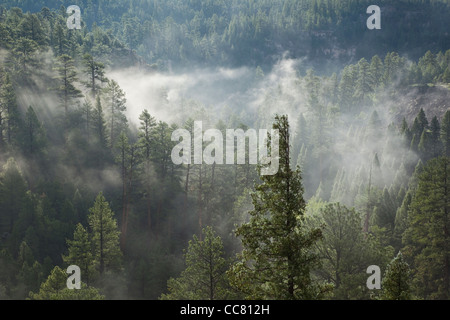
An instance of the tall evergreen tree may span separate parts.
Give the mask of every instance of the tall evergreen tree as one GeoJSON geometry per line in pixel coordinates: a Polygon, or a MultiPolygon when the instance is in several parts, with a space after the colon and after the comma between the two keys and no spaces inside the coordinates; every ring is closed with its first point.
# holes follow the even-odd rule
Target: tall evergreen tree
{"type": "Polygon", "coordinates": [[[11,145],[17,138],[18,131],[20,126],[20,116],[17,103],[15,91],[11,81],[8,73],[5,73],[2,87],[0,93],[0,107],[2,119],[2,126],[0,128],[4,133],[0,135],[5,137],[6,142],[11,145]]]}
{"type": "Polygon", "coordinates": [[[92,208],[89,209],[89,214],[88,218],[90,229],[92,242],[94,250],[93,255],[96,267],[100,274],[102,274],[106,271],[116,271],[120,270],[122,262],[122,253],[119,246],[119,237],[120,233],[115,219],[114,214],[110,208],[108,203],[101,192],[98,195],[92,208]]]}
{"type": "Polygon", "coordinates": [[[8,234],[12,232],[15,222],[18,218],[23,205],[27,189],[26,182],[16,162],[13,158],[10,158],[4,166],[3,171],[0,177],[0,230],[1,234],[8,234]]]}
{"type": "Polygon", "coordinates": [[[156,125],[156,121],[154,117],[152,117],[148,111],[144,110],[141,114],[139,118],[141,126],[139,128],[139,145],[141,149],[142,164],[142,168],[143,174],[141,177],[145,192],[144,196],[146,200],[147,218],[147,224],[150,230],[152,227],[152,216],[151,212],[152,198],[152,178],[153,174],[152,165],[152,160],[151,162],[153,156],[152,152],[154,147],[152,146],[153,142],[153,135],[154,129],[156,125]]]}
{"type": "Polygon", "coordinates": [[[373,91],[373,85],[374,81],[372,73],[371,75],[370,65],[364,57],[358,63],[358,74],[357,78],[355,91],[354,95],[358,102],[364,104],[367,100],[367,95],[373,91]]]}
{"type": "Polygon", "coordinates": [[[68,275],[64,270],[57,266],[53,268],[53,269],[48,277],[45,282],[42,283],[37,293],[30,292],[29,296],[31,300],[102,300],[106,298],[98,292],[100,291],[93,287],[88,287],[83,282],[80,290],[72,290],[67,288],[66,283],[68,275]]]}
{"type": "Polygon", "coordinates": [[[320,258],[321,262],[320,268],[314,269],[314,273],[320,280],[333,284],[333,299],[342,299],[346,300],[361,299],[368,299],[370,294],[366,287],[360,286],[367,278],[366,270],[369,265],[384,265],[390,260],[391,248],[387,247],[382,247],[374,237],[363,232],[362,227],[362,214],[339,203],[326,203],[320,206],[316,213],[314,208],[315,204],[311,202],[309,204],[307,224],[310,228],[321,228],[323,233],[323,239],[312,246],[320,258]]]}
{"type": "Polygon", "coordinates": [[[424,167],[419,176],[418,186],[410,207],[408,215],[409,225],[403,237],[405,247],[402,251],[409,260],[414,270],[414,281],[415,289],[420,297],[427,299],[450,299],[450,188],[450,158],[446,157],[431,159],[424,167]]]}
{"type": "Polygon", "coordinates": [[[411,280],[410,275],[411,275],[411,271],[408,264],[404,261],[403,256],[400,251],[395,258],[391,262],[388,266],[385,273],[382,283],[382,292],[381,299],[386,300],[411,300],[411,288],[410,284],[411,280]]]}
{"type": "Polygon", "coordinates": [[[125,94],[116,81],[110,79],[106,88],[105,88],[107,104],[106,113],[106,117],[107,125],[109,125],[109,137],[110,147],[112,148],[115,146],[117,139],[122,131],[127,131],[127,119],[124,113],[126,110],[126,101],[125,94]]]}
{"type": "Polygon", "coordinates": [[[430,136],[429,147],[430,157],[435,158],[441,155],[442,153],[442,143],[440,138],[440,134],[441,130],[439,122],[436,116],[435,115],[432,119],[430,126],[430,136]]]}
{"type": "Polygon", "coordinates": [[[195,234],[189,242],[189,246],[185,254],[186,269],[181,274],[178,278],[172,278],[167,282],[169,293],[161,296],[162,300],[220,300],[232,298],[232,292],[226,274],[229,263],[224,257],[224,250],[222,240],[211,227],[206,227],[202,230],[203,236],[201,241],[195,234]]]}
{"type": "Polygon", "coordinates": [[[33,108],[30,105],[26,112],[21,142],[22,140],[23,149],[28,155],[32,155],[39,154],[45,147],[47,143],[46,131],[42,124],[39,120],[33,108]]]}
{"type": "Polygon", "coordinates": [[[105,121],[103,109],[101,101],[100,96],[97,96],[96,105],[92,112],[92,125],[94,138],[93,140],[94,152],[98,155],[96,156],[97,166],[101,167],[100,166],[107,160],[107,154],[108,150],[107,146],[108,142],[107,143],[106,121],[105,121]]]}
{"type": "Polygon", "coordinates": [[[443,155],[447,157],[450,157],[450,110],[446,111],[446,112],[442,121],[441,128],[440,137],[443,147],[443,155]]]}
{"type": "Polygon", "coordinates": [[[102,63],[95,60],[93,56],[89,54],[85,54],[83,57],[84,72],[88,80],[84,82],[84,85],[90,90],[91,98],[96,100],[98,92],[101,88],[101,84],[107,81],[105,77],[105,65],[102,63]]]}
{"type": "Polygon", "coordinates": [[[68,265],[76,265],[80,267],[81,276],[83,281],[88,285],[92,279],[95,273],[93,257],[91,244],[87,230],[79,223],[76,227],[73,236],[73,240],[67,240],[68,248],[68,254],[63,257],[63,261],[68,265]]]}
{"type": "Polygon", "coordinates": [[[57,65],[55,69],[58,74],[58,79],[59,85],[56,89],[61,100],[62,106],[64,107],[66,118],[68,115],[69,105],[74,99],[82,97],[81,91],[75,87],[74,83],[78,80],[73,58],[68,55],[64,54],[57,58],[57,65]]]}
{"type": "Polygon", "coordinates": [[[286,116],[276,116],[273,128],[279,131],[279,152],[280,166],[278,172],[274,175],[261,176],[262,184],[256,186],[256,191],[251,195],[254,208],[250,213],[250,221],[237,228],[236,235],[242,239],[243,250],[239,257],[239,262],[233,265],[229,273],[232,284],[244,293],[248,299],[281,299],[285,300],[304,299],[316,299],[322,296],[321,288],[312,281],[310,272],[317,262],[317,257],[310,253],[310,247],[321,238],[321,231],[317,229],[307,232],[304,226],[305,201],[303,197],[303,189],[300,170],[292,170],[290,164],[289,124],[286,116]]]}

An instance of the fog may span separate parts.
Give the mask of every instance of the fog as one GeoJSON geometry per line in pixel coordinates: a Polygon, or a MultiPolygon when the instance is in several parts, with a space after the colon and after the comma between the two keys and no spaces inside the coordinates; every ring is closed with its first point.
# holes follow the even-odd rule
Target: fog
{"type": "MultiPolygon", "coordinates": [[[[291,143],[294,148],[300,149],[296,136],[299,115],[303,114],[307,122],[309,135],[314,135],[315,111],[308,107],[309,94],[305,86],[305,80],[300,71],[304,70],[303,59],[293,59],[281,58],[266,75],[257,70],[245,67],[237,69],[222,68],[210,69],[195,69],[183,72],[147,72],[137,69],[110,70],[106,75],[117,81],[126,94],[127,102],[127,115],[131,123],[138,125],[140,112],[146,109],[159,120],[182,126],[187,119],[200,120],[208,119],[211,128],[221,119],[227,124],[229,129],[233,129],[242,123],[253,129],[270,129],[275,114],[285,114],[289,117],[292,134],[291,143]]],[[[321,168],[317,168],[317,164],[310,164],[305,181],[308,196],[313,196],[321,181],[327,197],[331,197],[332,189],[336,175],[341,174],[341,182],[346,184],[348,190],[357,178],[362,183],[367,183],[376,154],[380,162],[381,176],[373,181],[380,189],[392,183],[401,164],[412,167],[417,163],[417,156],[409,152],[395,132],[386,130],[394,122],[398,125],[398,115],[391,111],[397,102],[392,100],[388,95],[379,95],[379,99],[370,106],[364,106],[355,114],[335,113],[332,123],[326,123],[325,134],[330,138],[324,146],[315,146],[315,154],[323,147],[330,151],[321,158],[322,163],[321,168]],[[373,111],[377,112],[379,119],[377,130],[372,132],[368,127],[373,111]]],[[[328,107],[327,114],[334,111],[327,101],[320,101],[328,107]]],[[[353,206],[353,200],[335,199],[353,206]]],[[[325,77],[320,77],[322,91],[326,84],[325,77]]],[[[297,154],[292,162],[297,163],[297,154]]]]}

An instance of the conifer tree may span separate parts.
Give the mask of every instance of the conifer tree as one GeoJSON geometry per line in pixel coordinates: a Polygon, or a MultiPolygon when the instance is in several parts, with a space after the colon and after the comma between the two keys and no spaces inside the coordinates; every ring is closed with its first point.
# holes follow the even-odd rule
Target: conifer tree
{"type": "Polygon", "coordinates": [[[151,204],[152,198],[152,157],[153,145],[152,147],[153,139],[153,132],[156,125],[156,121],[154,117],[146,110],[144,110],[139,118],[141,125],[139,129],[139,145],[141,150],[142,166],[143,175],[141,177],[143,185],[145,189],[145,193],[144,196],[146,200],[147,214],[147,225],[151,230],[152,224],[151,204]]]}
{"type": "Polygon", "coordinates": [[[122,261],[122,253],[119,246],[119,237],[120,233],[114,215],[101,191],[97,197],[93,206],[89,210],[90,213],[88,217],[93,248],[93,255],[96,267],[100,274],[102,274],[106,271],[116,271],[120,270],[122,261]]]}
{"type": "Polygon", "coordinates": [[[55,88],[61,100],[61,103],[64,108],[66,117],[67,117],[70,104],[74,99],[82,97],[81,91],[75,87],[74,83],[78,80],[77,78],[77,74],[75,70],[74,60],[68,55],[64,54],[57,58],[57,65],[55,69],[58,74],[58,78],[59,86],[55,88]]]}
{"type": "Polygon", "coordinates": [[[106,123],[104,118],[104,114],[100,96],[97,96],[96,105],[92,112],[92,125],[94,137],[94,144],[97,163],[96,165],[100,167],[107,158],[107,154],[108,150],[107,147],[108,141],[107,143],[106,123]]]}
{"type": "Polygon", "coordinates": [[[224,257],[224,250],[222,240],[215,232],[212,227],[206,227],[202,230],[203,236],[201,241],[195,234],[189,242],[189,246],[185,254],[186,269],[181,274],[178,278],[172,278],[167,282],[169,293],[161,296],[161,300],[221,300],[231,298],[232,292],[227,279],[226,273],[229,263],[224,257]]]}
{"type": "Polygon", "coordinates": [[[367,277],[365,271],[368,265],[374,264],[381,265],[388,262],[390,258],[386,259],[391,250],[389,247],[382,247],[372,235],[365,234],[362,229],[362,215],[354,209],[350,209],[339,203],[326,203],[319,206],[318,211],[314,203],[309,202],[307,224],[309,228],[322,228],[323,238],[312,246],[321,260],[320,268],[314,269],[314,274],[320,279],[333,285],[333,299],[361,299],[368,298],[369,294],[368,290],[360,285],[367,277]]]}
{"type": "Polygon", "coordinates": [[[319,299],[322,295],[322,288],[313,282],[310,272],[317,262],[317,257],[310,252],[311,246],[321,238],[321,231],[317,229],[306,231],[304,225],[305,201],[303,197],[303,189],[300,170],[292,170],[290,164],[290,151],[289,128],[287,116],[276,116],[273,128],[279,131],[279,152],[280,166],[278,172],[274,175],[261,177],[262,184],[256,186],[256,191],[251,195],[254,208],[250,213],[250,221],[237,228],[236,235],[242,239],[243,250],[239,257],[239,261],[233,265],[229,272],[232,284],[245,294],[247,298],[256,299],[280,299],[284,300],[307,299],[319,299]]]}
{"type": "Polygon", "coordinates": [[[441,157],[430,160],[423,168],[418,177],[417,189],[411,203],[408,218],[409,225],[403,237],[405,247],[402,251],[414,270],[414,286],[418,295],[426,299],[448,299],[450,295],[450,234],[449,230],[450,220],[450,157],[441,157]]]}
{"type": "Polygon", "coordinates": [[[357,78],[355,91],[354,95],[358,102],[365,104],[367,95],[373,91],[373,82],[374,84],[373,76],[370,71],[370,66],[366,59],[362,58],[358,63],[358,74],[357,78]]]}
{"type": "Polygon", "coordinates": [[[76,265],[80,267],[81,275],[83,281],[88,285],[92,279],[95,273],[94,266],[91,243],[89,237],[87,230],[79,223],[76,227],[73,236],[73,240],[67,240],[68,248],[68,254],[63,257],[63,261],[68,265],[76,265]]]}
{"type": "Polygon", "coordinates": [[[47,143],[46,133],[45,129],[42,124],[39,120],[33,108],[30,105],[26,112],[22,136],[23,135],[22,141],[23,149],[28,155],[32,155],[40,153],[45,147],[47,143]]]}
{"type": "Polygon", "coordinates": [[[430,138],[429,149],[430,157],[433,158],[439,157],[442,153],[442,143],[440,138],[440,134],[441,130],[439,122],[436,116],[435,115],[432,119],[430,126],[430,138]]]}
{"type": "Polygon", "coordinates": [[[18,132],[20,125],[20,116],[17,103],[15,91],[11,81],[8,73],[5,73],[2,86],[0,92],[0,106],[2,121],[2,126],[0,129],[4,131],[4,134],[0,134],[0,137],[4,136],[7,143],[10,145],[14,142],[17,137],[18,132]]]}
{"type": "Polygon", "coordinates": [[[83,83],[90,90],[91,98],[96,100],[98,92],[101,88],[101,84],[107,81],[105,77],[105,66],[103,63],[96,61],[93,56],[89,54],[85,54],[83,57],[84,72],[88,79],[88,80],[83,83]]]}
{"type": "Polygon", "coordinates": [[[381,59],[380,59],[378,55],[376,55],[372,57],[370,65],[369,72],[371,74],[373,82],[372,84],[374,89],[376,90],[382,83],[382,79],[384,71],[383,68],[383,63],[381,59]]]}
{"type": "Polygon", "coordinates": [[[446,112],[442,121],[440,136],[441,141],[443,146],[443,156],[450,157],[450,111],[446,111],[446,112]]]}
{"type": "Polygon", "coordinates": [[[16,221],[22,208],[27,189],[26,182],[14,158],[10,158],[4,166],[2,174],[0,176],[0,210],[3,214],[0,215],[0,232],[5,233],[11,233],[13,229],[15,221],[16,221]]]}
{"type": "Polygon", "coordinates": [[[22,37],[15,41],[14,47],[11,52],[11,59],[14,64],[13,75],[24,81],[31,73],[31,69],[37,66],[37,61],[35,55],[38,49],[38,44],[34,41],[27,38],[22,37]]]}
{"type": "Polygon", "coordinates": [[[382,291],[381,300],[411,300],[411,271],[408,264],[404,261],[403,256],[400,251],[395,258],[391,262],[388,266],[382,281],[382,291]]]}
{"type": "Polygon", "coordinates": [[[57,266],[53,268],[53,269],[48,277],[45,282],[42,283],[37,293],[30,292],[29,297],[32,300],[102,300],[106,298],[99,293],[98,289],[88,286],[82,282],[80,290],[74,290],[68,289],[66,283],[68,275],[64,270],[57,266]]]}
{"type": "Polygon", "coordinates": [[[125,94],[116,81],[110,79],[106,88],[105,88],[107,108],[106,109],[106,121],[109,128],[109,137],[110,147],[112,148],[115,146],[117,139],[122,131],[127,131],[127,119],[124,113],[126,110],[126,101],[125,94]]]}

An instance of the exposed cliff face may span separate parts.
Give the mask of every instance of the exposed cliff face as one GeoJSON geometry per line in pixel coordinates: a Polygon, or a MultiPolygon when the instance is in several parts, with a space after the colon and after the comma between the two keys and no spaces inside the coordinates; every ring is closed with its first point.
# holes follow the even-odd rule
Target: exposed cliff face
{"type": "Polygon", "coordinates": [[[400,123],[404,117],[410,125],[419,112],[422,107],[429,121],[435,116],[440,120],[442,119],[446,111],[450,109],[450,90],[449,86],[445,87],[444,85],[436,85],[434,86],[429,86],[411,87],[400,94],[401,98],[399,98],[393,116],[395,123],[400,123]]]}

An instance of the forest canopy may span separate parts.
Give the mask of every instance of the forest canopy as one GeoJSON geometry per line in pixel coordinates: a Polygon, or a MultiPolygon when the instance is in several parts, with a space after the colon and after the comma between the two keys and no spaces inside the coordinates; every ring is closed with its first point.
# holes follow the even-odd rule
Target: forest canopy
{"type": "MultiPolygon", "coordinates": [[[[450,295],[449,225],[450,195],[450,41],[447,24],[450,13],[449,1],[378,1],[382,11],[382,30],[368,30],[366,25],[368,1],[301,0],[233,1],[168,0],[72,1],[81,8],[82,29],[67,29],[66,1],[5,1],[0,6],[0,299],[185,299],[189,300],[240,299],[360,299],[448,299],[450,295]],[[173,163],[171,153],[178,142],[171,137],[178,128],[194,134],[197,120],[203,123],[201,136],[209,129],[219,130],[225,146],[226,130],[272,129],[280,131],[279,169],[274,175],[262,176],[259,164],[173,163]],[[75,264],[81,269],[81,289],[73,291],[66,287],[66,268],[75,264]],[[382,289],[370,290],[366,285],[368,266],[377,265],[382,271],[382,289]]],[[[207,149],[209,139],[199,145],[207,149]]],[[[237,147],[230,152],[237,157],[237,147]]]]}

